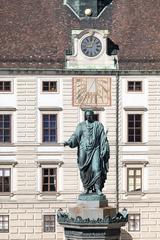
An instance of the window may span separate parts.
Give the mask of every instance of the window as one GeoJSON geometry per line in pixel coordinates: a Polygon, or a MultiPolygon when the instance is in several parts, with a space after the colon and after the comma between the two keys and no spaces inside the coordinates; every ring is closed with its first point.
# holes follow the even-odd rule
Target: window
{"type": "Polygon", "coordinates": [[[42,129],[43,134],[42,138],[42,141],[45,143],[53,143],[57,142],[57,115],[55,114],[43,114],[42,116],[43,120],[41,121],[43,121],[42,126],[43,124],[42,129]]]}
{"type": "Polygon", "coordinates": [[[45,192],[53,192],[57,191],[57,169],[55,168],[43,168],[42,171],[42,191],[45,192]]]}
{"type": "Polygon", "coordinates": [[[43,81],[42,84],[42,88],[43,92],[57,92],[57,81],[43,81]]]}
{"type": "Polygon", "coordinates": [[[142,191],[142,169],[140,168],[128,168],[127,171],[127,191],[130,192],[138,191],[142,191]]]}
{"type": "Polygon", "coordinates": [[[11,81],[0,81],[0,92],[11,92],[11,81]]]}
{"type": "Polygon", "coordinates": [[[128,231],[140,231],[140,214],[129,214],[128,219],[128,231]]]}
{"type": "Polygon", "coordinates": [[[10,169],[0,169],[0,193],[5,192],[10,192],[11,186],[11,173],[10,169]]]}
{"type": "Polygon", "coordinates": [[[0,114],[0,142],[11,142],[11,115],[7,115],[7,114],[4,115],[0,114]]]}
{"type": "Polygon", "coordinates": [[[138,92],[142,91],[142,81],[128,81],[128,91],[131,92],[138,92]]]}
{"type": "Polygon", "coordinates": [[[9,216],[7,215],[0,215],[0,232],[2,233],[9,232],[9,216]]]}
{"type": "Polygon", "coordinates": [[[55,232],[55,215],[44,215],[44,232],[55,232]]]}
{"type": "Polygon", "coordinates": [[[141,142],[142,140],[142,114],[128,114],[128,142],[141,142]]]}

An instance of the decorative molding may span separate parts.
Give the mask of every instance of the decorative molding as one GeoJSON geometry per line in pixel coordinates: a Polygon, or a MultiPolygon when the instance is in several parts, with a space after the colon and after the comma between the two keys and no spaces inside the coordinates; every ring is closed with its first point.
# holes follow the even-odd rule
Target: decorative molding
{"type": "Polygon", "coordinates": [[[47,107],[43,106],[45,107],[39,107],[39,110],[42,111],[62,111],[63,109],[63,108],[55,106],[56,107],[49,107],[45,106],[47,107]]]}
{"type": "Polygon", "coordinates": [[[17,163],[18,165],[18,162],[13,160],[8,160],[10,161],[4,160],[0,160],[0,165],[12,165],[14,168],[17,163]]]}
{"type": "Polygon", "coordinates": [[[128,106],[124,107],[124,110],[127,111],[147,111],[149,110],[145,107],[141,106],[128,106]]]}
{"type": "MultiPolygon", "coordinates": [[[[105,111],[105,108],[95,107],[92,106],[91,109],[94,111],[105,111]]],[[[81,110],[84,111],[88,110],[88,107],[82,107],[81,110]]]]}
{"type": "Polygon", "coordinates": [[[93,225],[99,226],[104,225],[109,225],[113,223],[121,224],[120,223],[125,225],[125,224],[128,220],[128,213],[126,209],[121,212],[122,213],[118,212],[114,217],[111,218],[109,215],[102,219],[98,218],[99,219],[92,219],[86,218],[88,219],[83,219],[83,218],[79,216],[75,218],[71,217],[70,214],[70,213],[63,212],[62,208],[61,210],[60,208],[57,213],[57,219],[59,224],[76,225],[80,225],[84,226],[93,225]]]}
{"type": "Polygon", "coordinates": [[[36,162],[38,167],[41,167],[43,165],[51,165],[49,164],[55,165],[59,167],[60,167],[65,163],[62,161],[48,160],[37,160],[36,162]]]}
{"type": "Polygon", "coordinates": [[[145,168],[148,163],[149,165],[149,162],[145,160],[144,161],[140,160],[141,161],[137,160],[130,160],[132,161],[128,160],[124,160],[126,161],[122,161],[122,166],[125,167],[128,165],[134,164],[139,165],[143,165],[145,168]]]}
{"type": "Polygon", "coordinates": [[[16,111],[17,109],[13,107],[0,107],[0,111],[16,111]]]}

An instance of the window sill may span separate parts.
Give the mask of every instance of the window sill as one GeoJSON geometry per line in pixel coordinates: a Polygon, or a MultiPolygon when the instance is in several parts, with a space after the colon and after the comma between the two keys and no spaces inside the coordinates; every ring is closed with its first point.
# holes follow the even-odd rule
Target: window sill
{"type": "Polygon", "coordinates": [[[0,197],[13,197],[14,195],[14,193],[10,192],[1,192],[0,195],[0,197]]]}
{"type": "Polygon", "coordinates": [[[51,196],[55,197],[56,195],[56,197],[60,196],[60,192],[39,192],[39,195],[43,197],[44,196],[51,196]]]}
{"type": "Polygon", "coordinates": [[[15,144],[13,143],[8,142],[4,143],[5,142],[0,142],[0,147],[15,147],[15,144]]]}
{"type": "Polygon", "coordinates": [[[46,147],[51,146],[60,147],[65,145],[62,143],[40,143],[40,146],[45,146],[43,147],[48,146],[46,147]]]}
{"type": "Polygon", "coordinates": [[[121,144],[123,145],[121,146],[128,146],[126,145],[131,146],[143,146],[147,144],[147,142],[125,142],[121,144]]]}
{"type": "Polygon", "coordinates": [[[144,196],[146,194],[144,192],[140,191],[135,191],[133,192],[125,192],[125,196],[144,196]]]}

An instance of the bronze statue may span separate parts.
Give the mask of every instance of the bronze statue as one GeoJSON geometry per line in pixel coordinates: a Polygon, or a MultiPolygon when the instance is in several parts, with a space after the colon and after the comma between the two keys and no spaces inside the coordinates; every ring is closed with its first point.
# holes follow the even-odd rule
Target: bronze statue
{"type": "Polygon", "coordinates": [[[104,185],[106,179],[109,166],[109,159],[110,155],[109,144],[107,139],[107,135],[104,130],[103,124],[97,121],[94,121],[93,116],[94,118],[94,112],[91,110],[86,110],[85,115],[86,121],[79,123],[75,131],[68,141],[64,142],[64,146],[68,146],[72,148],[78,147],[77,156],[77,160],[80,172],[81,178],[86,195],[91,191],[99,195],[102,195],[102,189],[104,185]]]}

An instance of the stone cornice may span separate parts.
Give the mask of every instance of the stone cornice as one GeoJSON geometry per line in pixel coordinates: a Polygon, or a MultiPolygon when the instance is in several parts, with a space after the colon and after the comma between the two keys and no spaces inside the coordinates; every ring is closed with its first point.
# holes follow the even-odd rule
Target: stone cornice
{"type": "Polygon", "coordinates": [[[160,70],[117,70],[105,70],[95,69],[97,70],[91,69],[81,69],[77,70],[67,69],[46,69],[26,68],[0,68],[0,75],[43,75],[61,75],[65,76],[76,75],[111,75],[116,76],[117,74],[120,76],[136,76],[147,75],[145,76],[152,75],[150,76],[156,75],[160,75],[160,70]]]}

